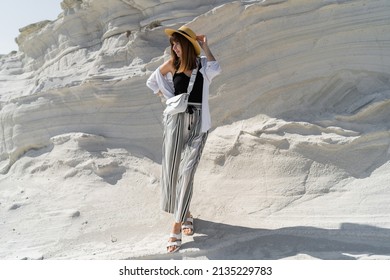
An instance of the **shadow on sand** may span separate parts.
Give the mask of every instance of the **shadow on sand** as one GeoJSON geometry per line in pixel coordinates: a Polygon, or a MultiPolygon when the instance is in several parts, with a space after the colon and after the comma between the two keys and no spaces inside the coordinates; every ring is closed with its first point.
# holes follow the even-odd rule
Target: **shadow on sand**
{"type": "Polygon", "coordinates": [[[382,228],[366,225],[347,223],[342,224],[339,229],[325,229],[313,227],[289,227],[273,230],[259,229],[216,223],[199,219],[195,219],[196,233],[193,237],[184,237],[182,246],[179,252],[172,254],[165,254],[150,255],[133,259],[159,260],[170,259],[191,259],[195,258],[215,260],[277,260],[291,257],[295,259],[301,254],[317,259],[332,260],[354,260],[363,255],[373,258],[390,259],[390,229],[382,228]]]}

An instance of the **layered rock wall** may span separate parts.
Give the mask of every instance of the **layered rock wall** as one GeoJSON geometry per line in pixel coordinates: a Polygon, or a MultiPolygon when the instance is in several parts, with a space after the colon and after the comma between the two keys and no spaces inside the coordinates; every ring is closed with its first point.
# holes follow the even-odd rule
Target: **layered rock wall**
{"type": "MultiPolygon", "coordinates": [[[[370,178],[375,171],[388,163],[389,158],[390,36],[389,2],[385,0],[333,1],[277,1],[149,1],[89,0],[89,1],[62,1],[63,13],[53,22],[42,22],[23,28],[18,39],[20,50],[17,54],[2,57],[0,63],[1,101],[0,168],[2,174],[7,174],[11,168],[27,151],[52,147],[54,136],[71,133],[86,133],[105,138],[107,146],[125,148],[132,153],[159,163],[162,132],[161,117],[163,106],[145,85],[146,78],[168,57],[168,42],[163,32],[164,27],[178,27],[186,22],[195,30],[208,36],[210,45],[224,72],[212,84],[210,101],[212,110],[213,127],[201,167],[204,176],[221,179],[225,173],[234,174],[226,184],[241,182],[245,178],[251,178],[250,186],[265,189],[289,202],[309,194],[324,195],[337,185],[340,191],[351,179],[370,178]],[[246,162],[247,168],[236,168],[246,162]]],[[[261,210],[272,204],[279,210],[287,204],[278,200],[270,201],[266,194],[259,196],[267,201],[258,205],[261,210]]]]}

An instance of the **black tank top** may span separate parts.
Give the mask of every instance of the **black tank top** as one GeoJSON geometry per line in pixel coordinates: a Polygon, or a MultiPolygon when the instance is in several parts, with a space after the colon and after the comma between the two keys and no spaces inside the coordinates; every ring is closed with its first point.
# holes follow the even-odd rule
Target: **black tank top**
{"type": "MultiPolygon", "coordinates": [[[[191,93],[190,92],[189,102],[196,103],[202,103],[203,81],[203,75],[201,74],[199,70],[201,67],[198,70],[196,78],[191,93]]],[[[185,73],[181,72],[182,73],[175,73],[173,77],[174,87],[175,91],[174,94],[177,95],[187,92],[188,87],[190,79],[185,73]]]]}

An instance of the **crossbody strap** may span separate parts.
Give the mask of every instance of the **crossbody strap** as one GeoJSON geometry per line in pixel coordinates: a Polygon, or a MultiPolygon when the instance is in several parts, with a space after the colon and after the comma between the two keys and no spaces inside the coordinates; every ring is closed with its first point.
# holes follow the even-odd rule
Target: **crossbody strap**
{"type": "Polygon", "coordinates": [[[193,69],[189,83],[187,90],[187,94],[189,95],[191,93],[193,86],[194,85],[198,70],[200,61],[199,60],[197,57],[197,67],[194,69],[193,69]]]}

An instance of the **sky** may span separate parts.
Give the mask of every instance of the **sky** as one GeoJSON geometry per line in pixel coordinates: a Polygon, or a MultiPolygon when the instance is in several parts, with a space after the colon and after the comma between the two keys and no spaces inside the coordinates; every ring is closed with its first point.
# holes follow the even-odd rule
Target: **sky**
{"type": "Polygon", "coordinates": [[[18,50],[18,46],[15,42],[15,38],[19,35],[19,29],[33,23],[45,20],[55,20],[62,11],[60,4],[63,0],[9,0],[2,3],[0,13],[0,54],[7,54],[14,50],[18,50]]]}

